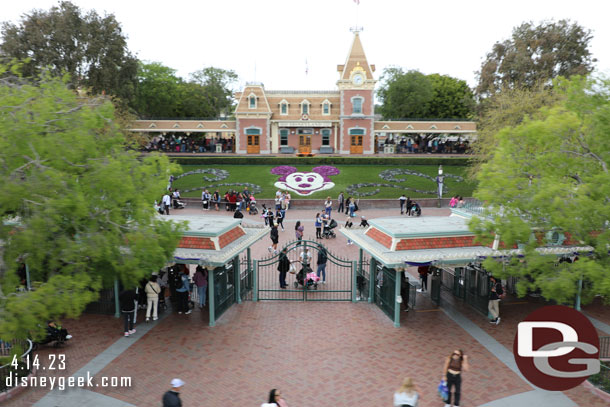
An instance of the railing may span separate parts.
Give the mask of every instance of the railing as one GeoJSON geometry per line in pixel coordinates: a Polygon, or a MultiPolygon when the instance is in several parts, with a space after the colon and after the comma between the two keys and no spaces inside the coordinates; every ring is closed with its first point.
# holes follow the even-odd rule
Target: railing
{"type": "Polygon", "coordinates": [[[599,337],[600,341],[599,358],[606,361],[610,362],[610,337],[599,337]]]}
{"type": "Polygon", "coordinates": [[[31,363],[26,363],[27,358],[29,358],[32,351],[33,345],[32,341],[28,339],[29,340],[15,340],[7,342],[0,340],[0,364],[3,364],[0,367],[0,393],[8,391],[15,387],[19,377],[23,377],[28,376],[31,372],[31,363]],[[13,355],[15,350],[19,350],[21,349],[25,349],[25,351],[22,355],[18,357],[17,368],[13,364],[13,355]]]}

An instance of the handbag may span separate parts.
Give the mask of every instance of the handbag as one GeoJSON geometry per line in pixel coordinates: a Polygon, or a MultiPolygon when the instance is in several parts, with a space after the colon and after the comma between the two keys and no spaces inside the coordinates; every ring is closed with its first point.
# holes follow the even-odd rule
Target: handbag
{"type": "Polygon", "coordinates": [[[289,271],[290,274],[296,274],[296,267],[292,264],[290,264],[289,271]]]}
{"type": "Polygon", "coordinates": [[[439,394],[439,395],[442,399],[444,401],[448,399],[449,391],[447,384],[447,381],[443,380],[441,380],[438,386],[437,390],[439,394]]]}

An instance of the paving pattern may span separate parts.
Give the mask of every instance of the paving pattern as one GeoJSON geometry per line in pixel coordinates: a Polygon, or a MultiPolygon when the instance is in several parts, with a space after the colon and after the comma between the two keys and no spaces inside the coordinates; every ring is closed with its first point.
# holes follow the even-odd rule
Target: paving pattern
{"type": "MultiPolygon", "coordinates": [[[[246,302],[232,307],[218,321],[214,328],[209,328],[207,309],[187,315],[170,314],[98,373],[104,376],[132,376],[132,388],[97,388],[96,392],[136,406],[158,406],[173,377],[181,377],[186,383],[182,396],[184,406],[259,406],[265,399],[270,388],[280,388],[290,407],[331,406],[391,406],[393,393],[405,376],[413,377],[422,395],[420,407],[443,406],[436,392],[444,358],[455,348],[463,349],[471,361],[471,370],[464,373],[462,406],[476,406],[521,393],[531,392],[532,388],[507,366],[439,308],[424,294],[418,294],[416,311],[402,312],[401,328],[394,328],[392,321],[374,305],[366,303],[334,302],[246,302]]],[[[65,321],[65,325],[76,338],[62,350],[67,356],[68,368],[62,375],[71,375],[116,341],[128,341],[135,338],[121,338],[121,321],[107,316],[84,315],[77,321],[65,321]]],[[[442,306],[454,309],[501,345],[510,351],[518,322],[543,303],[513,299],[503,301],[501,309],[502,323],[497,326],[488,323],[485,316],[444,292],[442,306]]],[[[288,211],[285,232],[280,232],[280,245],[293,237],[294,222],[299,219],[305,224],[306,236],[314,237],[313,211],[288,211]]],[[[608,405],[583,386],[564,392],[577,406],[600,407],[608,405]]],[[[324,241],[330,250],[350,259],[357,259],[358,249],[338,234],[338,238],[324,241]]],[[[47,392],[42,389],[31,389],[3,405],[10,406],[31,406],[47,392]]],[[[584,310],[591,316],[609,325],[610,315],[608,306],[595,302],[584,310]]],[[[269,239],[264,239],[252,247],[252,259],[268,255],[269,239]]],[[[380,210],[366,213],[368,218],[395,215],[392,211],[380,210]]],[[[424,208],[424,215],[447,215],[449,211],[424,208]]],[[[41,356],[58,350],[46,348],[41,351],[41,356]]],[[[247,223],[260,220],[246,217],[247,223]]]]}

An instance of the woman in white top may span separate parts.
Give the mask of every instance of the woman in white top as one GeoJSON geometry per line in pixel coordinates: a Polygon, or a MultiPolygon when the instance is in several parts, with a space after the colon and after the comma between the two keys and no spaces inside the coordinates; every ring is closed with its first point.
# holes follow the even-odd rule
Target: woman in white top
{"type": "Polygon", "coordinates": [[[412,378],[408,377],[403,380],[401,387],[394,393],[394,401],[393,405],[396,407],[417,407],[419,398],[419,395],[417,391],[413,382],[412,378]]]}

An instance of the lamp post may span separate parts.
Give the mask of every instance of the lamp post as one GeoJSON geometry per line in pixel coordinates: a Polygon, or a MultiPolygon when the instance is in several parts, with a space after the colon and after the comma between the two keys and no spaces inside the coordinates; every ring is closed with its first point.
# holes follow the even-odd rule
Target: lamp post
{"type": "Polygon", "coordinates": [[[438,196],[439,202],[438,200],[438,205],[439,209],[442,205],[442,202],[444,177],[443,172],[442,165],[439,165],[438,174],[437,178],[436,176],[436,180],[438,187],[438,196]]]}

